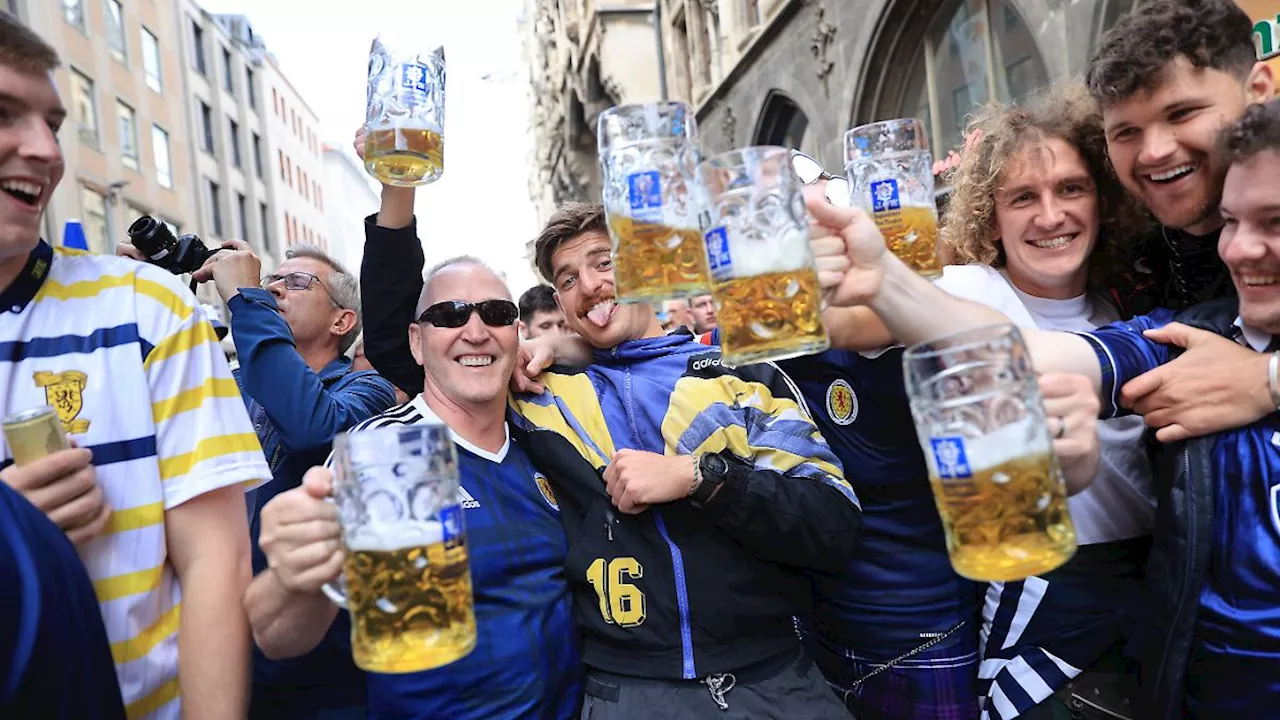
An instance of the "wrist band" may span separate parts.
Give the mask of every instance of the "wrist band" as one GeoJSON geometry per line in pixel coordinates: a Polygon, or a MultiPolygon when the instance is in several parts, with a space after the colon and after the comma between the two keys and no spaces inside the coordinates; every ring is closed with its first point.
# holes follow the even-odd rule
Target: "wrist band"
{"type": "MultiPolygon", "coordinates": [[[[694,467],[694,476],[690,486],[687,497],[691,497],[702,484],[701,455],[693,455],[694,467]]],[[[1274,369],[1276,358],[1273,358],[1272,364],[1274,369]]],[[[1273,389],[1273,398],[1276,395],[1273,389]]]]}
{"type": "Polygon", "coordinates": [[[1268,372],[1268,382],[1271,399],[1273,407],[1280,412],[1280,350],[1272,353],[1269,361],[1268,372]]]}

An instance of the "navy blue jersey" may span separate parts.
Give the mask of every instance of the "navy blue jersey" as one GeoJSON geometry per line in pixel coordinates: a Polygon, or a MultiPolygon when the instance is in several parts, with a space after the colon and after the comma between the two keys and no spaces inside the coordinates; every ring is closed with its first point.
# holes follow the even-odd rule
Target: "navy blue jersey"
{"type": "Polygon", "coordinates": [[[933,497],[904,386],[901,348],[893,348],[873,359],[857,353],[835,350],[778,363],[800,389],[816,424],[845,469],[846,477],[863,503],[863,533],[860,548],[847,573],[837,576],[815,575],[815,630],[863,649],[909,649],[963,621],[976,618],[978,586],[955,574],[948,557],[943,530],[933,497]]]}
{"type": "MultiPolygon", "coordinates": [[[[438,669],[410,674],[368,674],[369,718],[412,718],[564,720],[575,716],[580,701],[581,673],[579,646],[563,566],[567,549],[555,496],[547,479],[535,470],[523,449],[511,442],[498,454],[487,453],[456,437],[478,637],[475,648],[468,656],[438,669]]],[[[420,395],[408,404],[361,423],[354,431],[390,425],[438,421],[420,395]]]]}
{"type": "MultiPolygon", "coordinates": [[[[1273,414],[1250,425],[1217,434],[1212,455],[1212,470],[1215,490],[1214,526],[1207,581],[1202,589],[1187,692],[1187,711],[1191,716],[1207,718],[1269,718],[1275,714],[1275,700],[1280,691],[1280,540],[1280,414],[1273,414]]],[[[1119,389],[1128,381],[1169,361],[1169,347],[1144,338],[1142,331],[1163,326],[1172,320],[1173,312],[1158,312],[1111,325],[1083,335],[1093,346],[1102,366],[1104,413],[1115,415],[1125,412],[1118,404],[1119,389]]]]}
{"type": "Polygon", "coordinates": [[[85,568],[68,539],[40,511],[0,481],[0,717],[51,720],[124,720],[125,712],[97,598],[85,568]]]}

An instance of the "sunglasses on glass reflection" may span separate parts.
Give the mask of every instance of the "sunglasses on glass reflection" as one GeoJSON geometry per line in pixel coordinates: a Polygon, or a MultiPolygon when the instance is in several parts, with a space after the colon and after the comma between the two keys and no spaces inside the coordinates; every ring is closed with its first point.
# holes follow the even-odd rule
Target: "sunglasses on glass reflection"
{"type": "Polygon", "coordinates": [[[468,322],[473,311],[477,313],[484,324],[493,327],[503,327],[512,325],[518,317],[518,308],[512,301],[497,299],[471,303],[460,301],[446,301],[434,304],[424,310],[417,320],[418,323],[427,323],[437,327],[448,328],[460,328],[468,322]]]}

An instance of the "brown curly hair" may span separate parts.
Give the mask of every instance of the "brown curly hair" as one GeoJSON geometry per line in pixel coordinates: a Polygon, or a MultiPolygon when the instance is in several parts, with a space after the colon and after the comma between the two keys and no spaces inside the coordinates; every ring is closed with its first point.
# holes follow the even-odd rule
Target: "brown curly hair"
{"type": "Polygon", "coordinates": [[[1142,91],[1150,92],[1156,88],[1168,64],[1179,57],[1184,57],[1196,68],[1208,68],[1229,73],[1243,82],[1256,61],[1256,52],[1253,42],[1253,24],[1247,13],[1231,0],[1156,0],[1142,4],[1124,16],[1102,37],[1090,60],[1086,82],[1094,98],[1105,107],[1127,99],[1142,91]]]}
{"type": "Polygon", "coordinates": [[[1004,267],[1007,258],[996,234],[996,194],[1014,157],[1022,150],[1042,143],[1049,138],[1059,138],[1079,151],[1096,187],[1100,220],[1100,239],[1089,259],[1090,288],[1100,290],[1114,284],[1129,263],[1135,242],[1150,230],[1150,222],[1137,202],[1128,195],[1115,175],[1107,155],[1100,110],[1083,85],[1074,82],[1060,84],[1039,92],[1022,105],[987,104],[974,116],[964,134],[970,139],[959,162],[947,177],[954,188],[941,222],[942,241],[953,249],[959,263],[1004,267]]]}

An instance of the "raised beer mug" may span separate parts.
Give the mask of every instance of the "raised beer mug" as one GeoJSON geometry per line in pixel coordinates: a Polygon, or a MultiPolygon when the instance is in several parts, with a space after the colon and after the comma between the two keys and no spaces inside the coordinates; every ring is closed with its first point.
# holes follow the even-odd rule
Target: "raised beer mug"
{"type": "Polygon", "coordinates": [[[455,448],[447,426],[428,424],[374,429],[336,436],[334,444],[334,498],[339,510],[345,560],[338,586],[326,585],[323,590],[336,604],[350,611],[352,652],[356,666],[371,673],[408,673],[442,666],[470,654],[476,643],[476,628],[463,512],[459,499],[459,480],[455,448]]]}
{"type": "Polygon", "coordinates": [[[959,575],[978,581],[1012,581],[1047,572],[1065,563],[1076,552],[1076,536],[1067,506],[1065,485],[1052,445],[1042,399],[1032,364],[1019,331],[1012,324],[975,329],[911,347],[904,354],[904,371],[911,408],[954,569],[959,575]]]}
{"type": "Polygon", "coordinates": [[[612,107],[601,114],[598,121],[598,148],[603,178],[603,202],[612,243],[616,300],[623,303],[654,302],[706,293],[709,284],[701,237],[702,206],[696,194],[697,134],[694,113],[687,105],[676,101],[612,107]]]}
{"type": "Polygon", "coordinates": [[[883,235],[888,249],[918,274],[931,278],[941,275],[942,265],[938,253],[938,229],[931,155],[923,125],[917,119],[896,119],[856,127],[845,134],[846,173],[849,187],[851,205],[862,208],[874,221],[883,235]]]}
{"type": "Polygon", "coordinates": [[[395,186],[417,186],[434,182],[443,174],[445,103],[445,56],[443,47],[423,53],[390,47],[380,34],[371,45],[368,68],[365,158],[365,169],[382,183],[395,186]]]}
{"type": "Polygon", "coordinates": [[[710,226],[704,236],[706,257],[711,275],[711,284],[724,362],[739,365],[821,352],[830,346],[821,317],[821,297],[808,236],[808,215],[803,201],[802,184],[793,167],[790,151],[782,147],[751,147],[723,153],[699,164],[698,175],[707,197],[710,226]]]}

